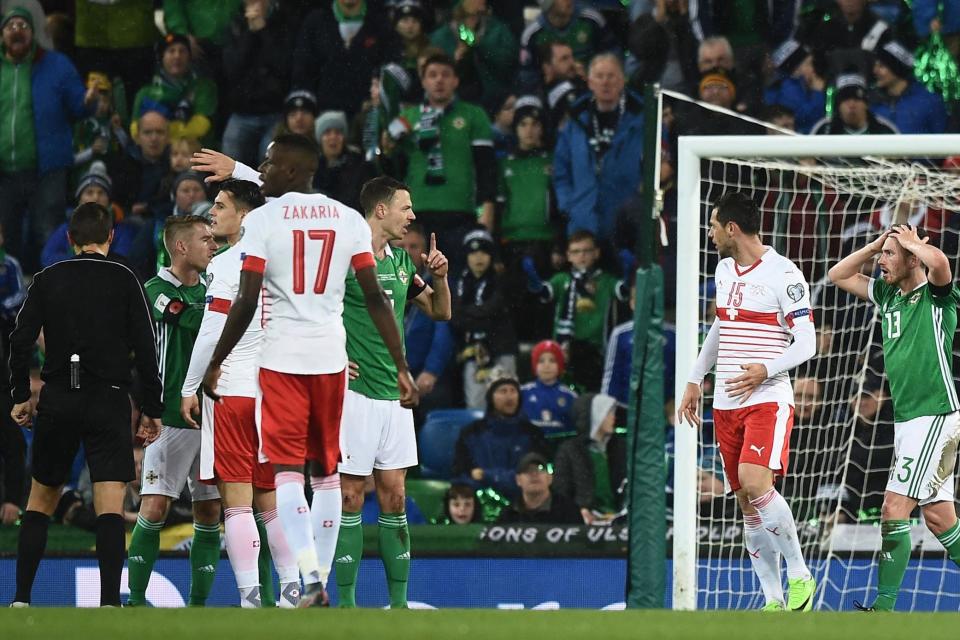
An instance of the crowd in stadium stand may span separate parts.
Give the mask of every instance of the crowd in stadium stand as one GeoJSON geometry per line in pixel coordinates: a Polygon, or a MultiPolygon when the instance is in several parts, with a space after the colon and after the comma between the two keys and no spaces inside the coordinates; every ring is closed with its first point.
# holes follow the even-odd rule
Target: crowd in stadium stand
{"type": "MultiPolygon", "coordinates": [[[[321,153],[314,188],[356,208],[361,184],[384,173],[408,183],[418,221],[403,242],[416,263],[433,233],[452,264],[453,318],[436,323],[411,306],[405,324],[408,358],[423,398],[415,416],[432,477],[451,481],[440,522],[463,523],[496,517],[478,501],[494,495],[507,522],[607,522],[621,514],[626,466],[623,435],[632,349],[632,290],[643,170],[643,90],[650,83],[802,133],[845,135],[960,132],[957,106],[916,78],[917,50],[938,45],[948,58],[960,54],[960,8],[933,0],[631,0],[88,0],[4,0],[0,65],[0,327],[6,338],[32,273],[71,255],[64,224],[75,205],[93,200],[111,208],[117,221],[111,252],[146,280],[168,261],[159,234],[166,217],[208,211],[217,187],[191,166],[192,154],[207,147],[209,160],[258,166],[275,134],[294,133],[313,138],[321,153]],[[463,430],[439,452],[431,443],[437,428],[463,430]]],[[[667,245],[662,250],[669,323],[675,283],[676,191],[674,181],[677,136],[694,134],[765,133],[758,125],[673,101],[665,106],[661,177],[667,245]]],[[[24,503],[26,442],[1,405],[0,452],[3,469],[0,521],[11,525],[24,503]]],[[[87,519],[81,469],[57,516],[80,527],[87,519]]],[[[706,454],[701,461],[701,490],[706,497],[723,493],[719,462],[706,454]]],[[[667,326],[665,429],[672,430],[672,333],[667,326]]],[[[802,389],[815,399],[819,383],[813,378],[802,389]]],[[[956,76],[956,61],[939,57],[943,67],[956,76]]]]}

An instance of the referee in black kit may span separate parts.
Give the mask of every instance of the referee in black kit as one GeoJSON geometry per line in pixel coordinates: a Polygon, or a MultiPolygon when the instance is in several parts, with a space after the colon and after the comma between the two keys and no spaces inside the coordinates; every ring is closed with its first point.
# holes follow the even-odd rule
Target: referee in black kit
{"type": "Polygon", "coordinates": [[[100,572],[101,606],[120,606],[120,582],[125,553],[125,531],[121,512],[126,483],[135,477],[130,420],[131,353],[143,387],[143,407],[137,435],[147,443],[156,440],[161,429],[162,398],[151,315],[142,286],[129,268],[106,257],[113,237],[113,214],[97,203],[88,203],[76,208],[69,225],[69,237],[77,255],[46,268],[35,276],[11,334],[10,363],[14,421],[27,426],[32,415],[29,369],[33,348],[42,329],[46,352],[42,374],[43,386],[33,430],[32,483],[18,541],[15,607],[29,606],[35,574],[46,547],[48,521],[57,504],[79,446],[83,443],[94,491],[94,506],[97,514],[96,549],[100,572]]]}

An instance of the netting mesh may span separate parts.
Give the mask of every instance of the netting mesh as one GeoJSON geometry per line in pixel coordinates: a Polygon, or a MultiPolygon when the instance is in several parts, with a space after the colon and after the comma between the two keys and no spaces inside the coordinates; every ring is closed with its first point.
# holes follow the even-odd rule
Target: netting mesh
{"type": "MultiPolygon", "coordinates": [[[[794,512],[805,557],[819,584],[816,606],[821,609],[851,609],[853,600],[871,601],[875,592],[875,566],[880,544],[880,509],[893,455],[893,413],[884,371],[879,327],[872,305],[845,293],[828,282],[827,270],[841,258],[873,240],[885,226],[906,221],[925,227],[932,243],[945,251],[957,273],[960,196],[960,175],[929,161],[894,162],[872,159],[849,161],[835,159],[757,160],[717,158],[701,161],[700,314],[701,340],[715,315],[712,280],[718,257],[707,236],[710,205],[728,190],[746,191],[761,205],[763,241],[795,262],[809,281],[818,335],[818,355],[792,372],[796,403],[789,475],[778,486],[794,512]]],[[[712,386],[705,380],[704,424],[699,447],[698,607],[748,609],[763,606],[763,597],[742,543],[741,520],[734,496],[724,496],[719,483],[722,474],[711,417],[712,386]]],[[[897,604],[900,610],[956,610],[960,604],[960,572],[922,523],[914,512],[914,555],[897,604]]],[[[959,371],[954,344],[954,371],[959,371]]]]}

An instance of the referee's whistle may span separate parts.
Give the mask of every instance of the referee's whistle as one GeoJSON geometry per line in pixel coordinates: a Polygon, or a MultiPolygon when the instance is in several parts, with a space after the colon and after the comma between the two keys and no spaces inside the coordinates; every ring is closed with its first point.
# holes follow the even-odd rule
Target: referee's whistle
{"type": "Polygon", "coordinates": [[[70,358],[70,387],[72,390],[76,390],[80,388],[80,358],[78,354],[72,354],[70,358]]]}

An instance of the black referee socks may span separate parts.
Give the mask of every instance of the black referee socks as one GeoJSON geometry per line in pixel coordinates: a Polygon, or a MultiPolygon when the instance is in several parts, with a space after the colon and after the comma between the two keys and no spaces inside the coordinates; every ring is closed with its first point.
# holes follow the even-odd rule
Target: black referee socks
{"type": "Polygon", "coordinates": [[[96,552],[99,566],[101,593],[100,606],[120,606],[120,586],[121,576],[125,554],[125,532],[123,519],[120,514],[112,513],[99,515],[96,522],[96,552]]]}
{"type": "Polygon", "coordinates": [[[30,603],[33,584],[39,564],[45,551],[50,517],[41,512],[27,510],[22,516],[17,549],[16,582],[16,593],[14,601],[30,603]]]}

